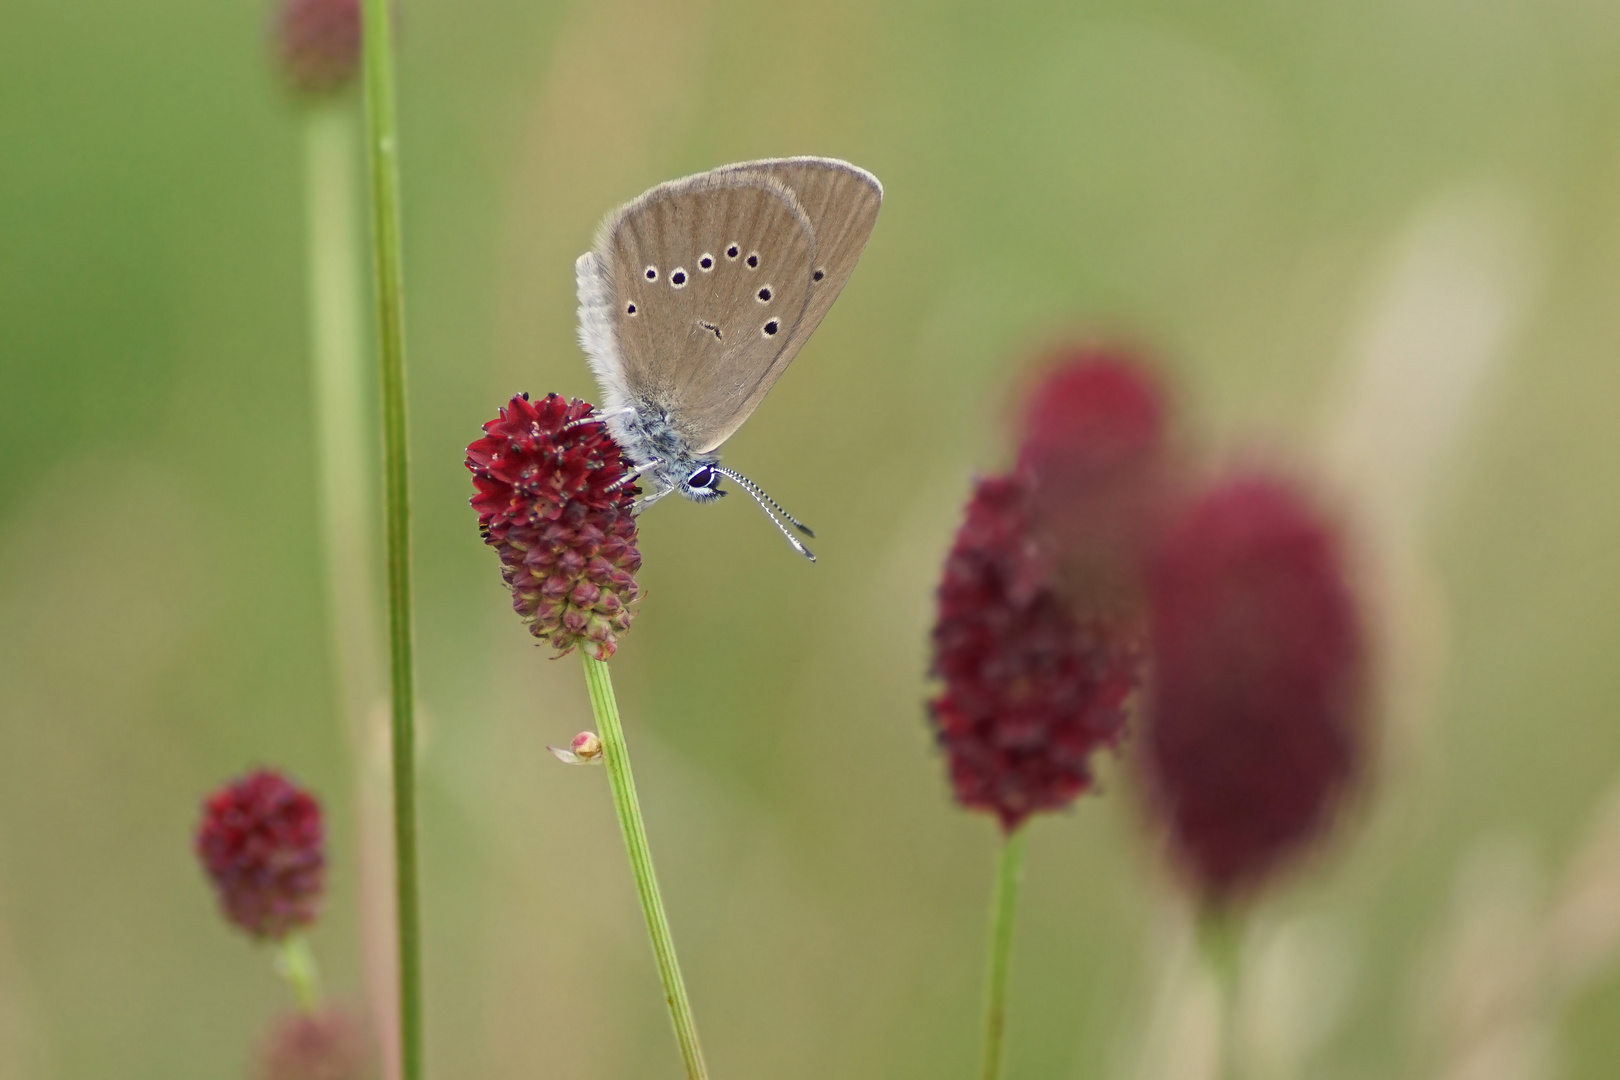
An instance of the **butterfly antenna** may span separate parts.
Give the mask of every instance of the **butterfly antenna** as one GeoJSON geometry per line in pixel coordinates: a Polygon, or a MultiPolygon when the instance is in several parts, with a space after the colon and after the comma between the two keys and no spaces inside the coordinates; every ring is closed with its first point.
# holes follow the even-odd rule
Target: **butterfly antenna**
{"type": "Polygon", "coordinates": [[[754,497],[775,510],[778,514],[805,535],[814,538],[815,534],[812,529],[796,519],[766,493],[759,486],[743,476],[727,468],[716,466],[714,470],[732,479],[751,493],[754,497]]]}
{"type": "Polygon", "coordinates": [[[716,466],[715,471],[737,482],[756,502],[797,552],[813,563],[817,558],[772,512],[772,507],[804,534],[814,536],[810,530],[791,516],[751,481],[730,469],[716,466]]]}

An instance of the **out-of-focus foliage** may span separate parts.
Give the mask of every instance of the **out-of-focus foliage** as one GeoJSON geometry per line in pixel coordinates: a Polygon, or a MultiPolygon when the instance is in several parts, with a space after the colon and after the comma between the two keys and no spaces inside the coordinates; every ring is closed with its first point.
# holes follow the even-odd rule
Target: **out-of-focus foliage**
{"type": "MultiPolygon", "coordinates": [[[[1617,876],[1597,814],[1620,775],[1620,363],[1620,11],[1598,0],[1153,3],[576,3],[417,0],[402,5],[402,116],[419,609],[428,1042],[435,1075],[596,1078],[674,1075],[670,1035],[601,771],[563,768],[544,751],[589,723],[578,666],[532,646],[478,537],[461,451],[513,392],[595,394],[574,337],[572,263],[609,207],[668,177],[747,157],[811,152],[847,157],[879,175],[888,195],[867,255],[822,328],[725,456],[817,529],[819,565],[798,559],[746,501],[656,507],[641,524],[645,602],[613,665],[667,901],[715,1075],[937,1080],[971,1070],[995,826],[954,807],[922,713],[931,591],[972,473],[1009,465],[1004,423],[1030,366],[1054,337],[1102,329],[1158,356],[1192,439],[1321,471],[1352,521],[1380,623],[1382,759],[1355,827],[1267,908],[1256,944],[1255,1041],[1284,1076],[1446,1076],[1474,1054],[1560,1057],[1565,1077],[1604,1080],[1620,1065],[1620,981],[1607,964],[1617,876]]],[[[354,997],[360,982],[351,772],[323,624],[305,330],[299,116],[275,79],[261,4],[32,0],[0,17],[0,1077],[240,1076],[283,993],[258,953],[220,922],[188,848],[198,798],[221,779],[261,762],[291,769],[329,806],[330,895],[315,942],[334,990],[354,997]]],[[[1152,1055],[1187,1045],[1160,981],[1176,968],[1166,875],[1142,841],[1133,784],[1111,767],[1102,794],[1032,828],[1009,1030],[1011,1076],[1152,1076],[1152,1055]]]]}

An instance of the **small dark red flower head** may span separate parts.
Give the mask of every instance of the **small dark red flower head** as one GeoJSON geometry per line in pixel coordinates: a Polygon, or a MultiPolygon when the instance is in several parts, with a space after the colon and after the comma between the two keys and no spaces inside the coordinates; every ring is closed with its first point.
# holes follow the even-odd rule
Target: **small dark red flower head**
{"type": "Polygon", "coordinates": [[[1225,480],[1192,500],[1169,526],[1151,570],[1153,680],[1141,751],[1150,797],[1185,873],[1205,899],[1216,904],[1250,890],[1322,834],[1359,766],[1363,747],[1360,714],[1364,685],[1364,632],[1336,533],[1293,487],[1265,474],[1248,474],[1225,480]]]}
{"type": "Polygon", "coordinates": [[[1035,525],[1063,588],[1083,607],[1122,608],[1140,603],[1140,579],[1155,529],[1161,524],[1167,476],[1164,396],[1156,378],[1130,354],[1119,349],[1073,348],[1056,354],[1027,399],[1017,470],[1030,487],[1035,525]]]}
{"type": "Polygon", "coordinates": [[[276,12],[274,29],[278,54],[285,78],[295,92],[314,95],[333,93],[352,81],[359,66],[362,40],[361,0],[282,0],[276,12]]]}
{"type": "Polygon", "coordinates": [[[313,796],[275,771],[259,769],[221,788],[206,799],[195,839],[195,850],[214,886],[225,916],[252,936],[275,940],[314,921],[322,898],[325,872],[324,835],[321,808],[313,796]]]}
{"type": "Polygon", "coordinates": [[[257,1074],[258,1080],[362,1080],[371,1075],[371,1061],[362,1027],[350,1013],[336,1008],[325,1008],[317,1011],[292,1013],[279,1017],[268,1032],[261,1046],[257,1074]]]}
{"type": "Polygon", "coordinates": [[[592,405],[552,394],[536,402],[517,396],[484,428],[487,435],[468,446],[466,464],[473,474],[476,493],[471,499],[486,543],[495,548],[501,559],[503,578],[512,590],[514,608],[528,622],[532,634],[551,643],[561,655],[580,645],[601,661],[615,653],[618,635],[628,630],[639,591],[635,576],[641,565],[633,506],[638,489],[627,482],[629,467],[603,424],[594,420],[592,405]]]}
{"type": "Polygon", "coordinates": [[[979,481],[948,557],[938,594],[939,614],[933,634],[933,672],[945,685],[929,707],[935,732],[948,757],[952,785],[962,805],[994,813],[1009,833],[1034,812],[1062,808],[1091,786],[1090,755],[1100,747],[1115,745],[1123,729],[1125,701],[1138,682],[1139,648],[1128,628],[1107,618],[1080,616],[1053,586],[1030,535],[1029,490],[1017,475],[979,481]]]}

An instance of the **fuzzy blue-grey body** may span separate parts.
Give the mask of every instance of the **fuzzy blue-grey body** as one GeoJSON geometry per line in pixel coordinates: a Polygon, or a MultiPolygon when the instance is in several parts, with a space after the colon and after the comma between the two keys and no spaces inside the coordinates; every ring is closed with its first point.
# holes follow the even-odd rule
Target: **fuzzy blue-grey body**
{"type": "Polygon", "coordinates": [[[720,460],[716,453],[699,454],[693,451],[685,437],[678,432],[664,409],[647,402],[625,406],[629,410],[606,417],[608,428],[639,474],[638,482],[645,493],[638,502],[638,510],[675,491],[697,502],[710,501],[724,494],[719,488],[721,474],[716,470],[720,460]]]}

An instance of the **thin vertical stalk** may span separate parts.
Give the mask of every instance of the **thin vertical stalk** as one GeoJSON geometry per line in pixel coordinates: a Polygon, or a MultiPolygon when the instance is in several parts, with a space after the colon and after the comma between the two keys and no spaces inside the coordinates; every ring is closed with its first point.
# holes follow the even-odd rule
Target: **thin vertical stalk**
{"type": "Polygon", "coordinates": [[[276,958],[276,968],[289,984],[300,1009],[305,1012],[314,1012],[320,1007],[322,996],[318,966],[307,938],[302,933],[292,933],[280,942],[276,958]]]}
{"type": "Polygon", "coordinates": [[[1242,925],[1232,913],[1217,908],[1201,913],[1197,929],[1201,955],[1210,975],[1217,997],[1218,1021],[1217,1050],[1218,1055],[1216,1076],[1221,1080],[1236,1080],[1241,1075],[1239,1037],[1240,973],[1242,925]]]}
{"type": "Polygon", "coordinates": [[[603,754],[615,806],[675,1032],[689,1080],[704,1080],[708,1075],[655,874],[631,768],[626,742],[620,721],[607,664],[582,652],[586,681],[603,748],[603,754]]]}
{"type": "Polygon", "coordinates": [[[1026,829],[1019,827],[1004,837],[999,857],[992,911],[986,981],[984,1038],[981,1071],[981,1080],[999,1080],[1002,1074],[1005,1056],[1004,1044],[1011,949],[1013,938],[1014,919],[1021,878],[1026,829]]]}
{"type": "Polygon", "coordinates": [[[358,186],[353,102],[345,96],[310,104],[304,116],[307,212],[308,296],[312,377],[329,622],[344,712],[357,728],[382,697],[373,572],[375,495],[368,477],[370,422],[365,402],[367,387],[364,352],[363,248],[356,198],[358,186]]]}
{"type": "Polygon", "coordinates": [[[399,1008],[402,1068],[405,1080],[421,1080],[423,1073],[420,932],[416,813],[413,642],[410,566],[410,509],[397,124],[389,0],[363,0],[363,60],[370,177],[384,464],[386,570],[389,607],[389,641],[397,919],[400,984],[399,1008]]]}
{"type": "Polygon", "coordinates": [[[337,93],[307,103],[303,112],[306,216],[307,302],[329,644],[350,748],[357,820],[357,872],[366,994],[388,1080],[400,1077],[392,852],[389,832],[386,709],[376,568],[377,516],[382,507],[375,472],[375,422],[367,403],[372,384],[366,369],[364,271],[366,256],[361,214],[358,104],[353,94],[337,93]]]}

